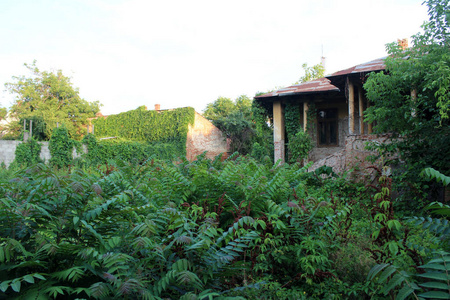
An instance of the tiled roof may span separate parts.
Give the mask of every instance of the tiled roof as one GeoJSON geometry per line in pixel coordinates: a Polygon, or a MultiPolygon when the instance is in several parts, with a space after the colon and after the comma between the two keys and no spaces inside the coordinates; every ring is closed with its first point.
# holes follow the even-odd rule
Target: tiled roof
{"type": "Polygon", "coordinates": [[[294,85],[284,88],[265,94],[255,97],[256,98],[274,97],[279,96],[279,97],[283,96],[287,96],[297,94],[302,94],[322,92],[331,91],[339,91],[339,89],[333,85],[330,84],[330,80],[324,77],[315,80],[302,83],[294,85]]]}
{"type": "Polygon", "coordinates": [[[386,56],[372,61],[357,65],[347,69],[339,71],[325,77],[302,83],[294,85],[255,97],[261,99],[261,98],[276,97],[304,94],[308,94],[324,92],[329,92],[334,91],[338,92],[340,91],[338,87],[343,79],[342,78],[346,75],[364,73],[368,73],[374,71],[379,71],[385,69],[385,65],[384,63],[386,56]],[[332,81],[335,85],[331,84],[332,81]]]}
{"type": "Polygon", "coordinates": [[[383,57],[375,60],[354,66],[350,68],[344,70],[338,71],[330,75],[326,76],[328,78],[344,75],[369,72],[383,70],[385,69],[385,65],[384,62],[386,58],[387,57],[383,57]]]}

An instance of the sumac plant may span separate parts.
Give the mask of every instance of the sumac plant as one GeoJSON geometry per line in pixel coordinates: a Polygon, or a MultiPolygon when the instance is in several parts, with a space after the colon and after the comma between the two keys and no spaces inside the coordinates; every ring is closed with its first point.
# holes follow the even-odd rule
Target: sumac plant
{"type": "Polygon", "coordinates": [[[150,159],[139,164],[117,162],[109,170],[93,169],[56,170],[41,164],[19,171],[11,181],[0,180],[0,298],[45,299],[49,298],[138,299],[239,299],[245,298],[286,299],[342,299],[369,297],[377,294],[377,282],[363,280],[374,263],[369,250],[374,248],[371,232],[364,231],[370,216],[370,200],[359,185],[350,183],[344,178],[307,172],[308,166],[292,165],[273,165],[269,160],[262,163],[234,154],[225,160],[220,157],[210,160],[201,155],[193,163],[184,159],[177,162],[150,159]]]}

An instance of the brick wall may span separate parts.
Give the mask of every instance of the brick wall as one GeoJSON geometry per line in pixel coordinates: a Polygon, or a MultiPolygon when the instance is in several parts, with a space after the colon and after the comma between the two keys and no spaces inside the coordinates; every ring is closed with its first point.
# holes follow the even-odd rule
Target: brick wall
{"type": "Polygon", "coordinates": [[[228,146],[226,136],[215,126],[209,121],[205,118],[196,112],[195,117],[194,125],[189,127],[186,145],[187,159],[191,161],[195,160],[196,157],[206,151],[207,151],[206,157],[213,158],[221,153],[227,156],[228,146]]]}

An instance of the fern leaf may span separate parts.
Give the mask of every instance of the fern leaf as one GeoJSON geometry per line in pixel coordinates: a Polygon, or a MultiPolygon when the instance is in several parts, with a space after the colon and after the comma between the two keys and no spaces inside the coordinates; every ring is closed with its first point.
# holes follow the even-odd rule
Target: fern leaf
{"type": "Polygon", "coordinates": [[[385,287],[383,288],[382,293],[383,291],[385,296],[386,295],[393,289],[401,285],[402,282],[406,279],[402,274],[398,273],[393,276],[393,277],[385,287]]]}
{"type": "Polygon", "coordinates": [[[397,295],[396,300],[403,300],[405,299],[414,292],[414,289],[411,287],[407,285],[406,285],[401,289],[397,295]]]}
{"type": "Polygon", "coordinates": [[[450,280],[450,278],[447,273],[433,272],[429,272],[422,274],[418,274],[417,276],[424,278],[432,279],[437,280],[441,280],[446,281],[450,280]]]}
{"type": "Polygon", "coordinates": [[[434,281],[435,282],[429,282],[418,284],[422,287],[434,289],[439,289],[448,290],[449,288],[448,284],[434,281]]]}
{"type": "Polygon", "coordinates": [[[450,299],[450,295],[448,292],[436,291],[430,291],[418,295],[418,297],[432,299],[450,299]]]}
{"type": "Polygon", "coordinates": [[[369,271],[367,279],[370,281],[374,279],[373,278],[377,276],[379,272],[380,272],[384,269],[390,265],[388,264],[379,264],[377,265],[376,265],[369,271]]]}

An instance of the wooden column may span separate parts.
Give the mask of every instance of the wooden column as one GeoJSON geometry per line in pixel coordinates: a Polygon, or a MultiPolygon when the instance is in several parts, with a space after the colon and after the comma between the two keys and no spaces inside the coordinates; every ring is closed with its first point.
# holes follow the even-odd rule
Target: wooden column
{"type": "Polygon", "coordinates": [[[354,102],[355,98],[354,91],[354,86],[352,82],[347,78],[348,92],[348,121],[349,131],[349,135],[353,135],[355,132],[355,124],[354,115],[355,109],[354,102]]]}
{"type": "Polygon", "coordinates": [[[304,102],[303,105],[303,129],[305,133],[307,130],[307,126],[308,112],[309,106],[307,102],[304,102]]]}
{"type": "Polygon", "coordinates": [[[359,109],[359,118],[360,134],[363,135],[364,133],[364,120],[363,115],[364,113],[363,90],[362,86],[358,88],[359,109]]]}
{"type": "Polygon", "coordinates": [[[279,160],[283,162],[285,161],[285,126],[284,113],[282,107],[281,101],[275,101],[273,104],[273,112],[274,134],[274,160],[275,162],[279,160]]]}

